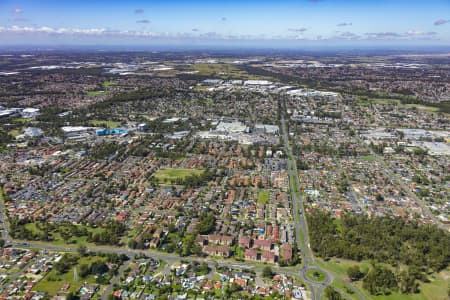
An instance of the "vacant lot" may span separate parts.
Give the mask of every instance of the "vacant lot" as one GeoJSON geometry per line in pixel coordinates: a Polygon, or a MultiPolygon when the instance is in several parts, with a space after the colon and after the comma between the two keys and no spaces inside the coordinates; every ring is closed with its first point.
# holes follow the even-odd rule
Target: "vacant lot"
{"type": "Polygon", "coordinates": [[[269,191],[261,190],[258,194],[258,203],[261,204],[267,205],[269,202],[269,198],[270,194],[269,191]]]}
{"type": "Polygon", "coordinates": [[[160,182],[168,182],[175,181],[178,179],[184,179],[189,176],[194,175],[199,175],[203,174],[204,170],[188,169],[161,169],[156,172],[154,176],[160,182]]]}

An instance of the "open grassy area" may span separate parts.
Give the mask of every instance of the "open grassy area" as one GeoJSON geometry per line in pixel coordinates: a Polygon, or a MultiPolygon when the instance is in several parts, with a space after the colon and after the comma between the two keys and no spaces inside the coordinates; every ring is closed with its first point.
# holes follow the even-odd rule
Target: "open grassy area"
{"type": "Polygon", "coordinates": [[[52,296],[56,295],[67,282],[70,286],[68,292],[76,293],[85,282],[92,284],[94,284],[96,281],[93,275],[90,275],[82,279],[80,275],[75,282],[74,269],[77,268],[77,273],[79,265],[84,264],[89,264],[95,261],[104,260],[103,258],[94,256],[90,257],[83,257],[79,259],[77,265],[73,266],[69,271],[63,274],[57,274],[56,270],[52,270],[43,278],[39,281],[33,289],[35,291],[40,291],[45,292],[52,296]]]}
{"type": "Polygon", "coordinates": [[[203,174],[204,170],[188,169],[159,169],[154,175],[156,179],[160,182],[166,182],[175,181],[178,179],[184,179],[189,176],[194,175],[199,175],[203,174]]]}
{"type": "MultiPolygon", "coordinates": [[[[446,270],[436,274],[429,275],[430,282],[426,283],[420,282],[420,293],[414,294],[402,294],[395,292],[389,295],[383,296],[376,296],[370,295],[370,293],[362,288],[362,281],[354,282],[350,284],[368,299],[393,300],[399,299],[402,300],[414,300],[431,299],[436,300],[447,299],[448,282],[450,278],[450,270],[446,270]]],[[[332,285],[347,293],[351,298],[355,297],[346,290],[344,282],[348,282],[349,280],[347,276],[347,270],[350,266],[359,265],[362,272],[367,272],[370,267],[370,261],[365,261],[359,262],[343,259],[331,259],[326,262],[320,258],[316,258],[316,263],[323,268],[338,276],[340,278],[333,281],[332,285]]]]}
{"type": "Polygon", "coordinates": [[[359,265],[361,269],[361,270],[366,271],[369,267],[370,263],[368,261],[358,262],[350,260],[344,259],[339,259],[333,258],[327,261],[324,261],[324,260],[320,258],[316,258],[316,263],[321,267],[327,270],[343,279],[348,279],[347,276],[347,269],[352,266],[359,265]]]}
{"type": "Polygon", "coordinates": [[[391,104],[393,105],[397,105],[401,103],[402,102],[398,99],[384,98],[370,98],[368,101],[375,104],[387,105],[391,104]]]}
{"type": "Polygon", "coordinates": [[[92,91],[87,91],[84,93],[90,96],[97,96],[105,93],[105,91],[99,91],[96,90],[92,91]]]}
{"type": "Polygon", "coordinates": [[[325,281],[326,277],[325,277],[324,273],[318,270],[312,269],[311,269],[306,272],[306,276],[312,281],[321,282],[325,281]]]}
{"type": "Polygon", "coordinates": [[[431,106],[420,105],[414,104],[403,104],[402,107],[413,108],[424,111],[429,112],[438,112],[441,110],[437,107],[431,106]]]}
{"type": "Polygon", "coordinates": [[[31,120],[32,119],[28,118],[16,117],[18,118],[13,118],[11,121],[12,123],[17,124],[26,124],[30,122],[31,120]]]}
{"type": "Polygon", "coordinates": [[[331,285],[340,291],[344,293],[345,293],[346,296],[351,298],[352,299],[358,300],[359,298],[350,290],[349,289],[344,282],[338,279],[334,279],[331,285]]]}
{"type": "Polygon", "coordinates": [[[381,300],[427,300],[439,300],[448,299],[447,289],[450,276],[450,272],[449,270],[443,271],[438,274],[429,275],[430,283],[421,283],[419,288],[420,292],[416,294],[403,294],[396,292],[394,292],[389,295],[384,295],[376,296],[370,295],[367,291],[363,290],[361,281],[355,284],[359,289],[368,299],[381,300]]]}
{"type": "MultiPolygon", "coordinates": [[[[78,236],[80,237],[75,236],[71,237],[66,243],[59,232],[57,231],[51,231],[50,234],[52,236],[53,240],[49,242],[44,242],[47,243],[51,243],[52,245],[56,245],[61,246],[69,244],[76,244],[81,245],[79,244],[90,245],[96,245],[87,241],[87,236],[78,236]]],[[[26,225],[25,223],[25,228],[38,235],[43,233],[41,229],[39,228],[38,227],[36,223],[27,223],[26,225]]],[[[88,232],[92,232],[93,234],[102,232],[104,230],[100,227],[96,228],[82,225],[75,225],[77,226],[86,228],[88,232]]]]}
{"type": "Polygon", "coordinates": [[[116,85],[116,83],[111,81],[106,81],[102,83],[102,86],[105,88],[116,85]]]}
{"type": "Polygon", "coordinates": [[[269,191],[263,190],[262,190],[258,192],[258,203],[261,204],[267,205],[269,202],[270,195],[269,191]]]}
{"type": "Polygon", "coordinates": [[[375,161],[376,159],[376,157],[368,155],[361,158],[364,160],[367,161],[375,161]]]}
{"type": "Polygon", "coordinates": [[[92,120],[88,123],[92,126],[100,127],[104,127],[113,128],[118,127],[120,126],[120,122],[108,120],[92,120]]]}

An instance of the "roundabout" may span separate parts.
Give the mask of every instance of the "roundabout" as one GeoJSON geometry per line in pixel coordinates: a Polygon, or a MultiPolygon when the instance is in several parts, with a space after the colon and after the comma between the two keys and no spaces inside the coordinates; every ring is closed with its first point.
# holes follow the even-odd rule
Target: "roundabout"
{"type": "Polygon", "coordinates": [[[305,273],[306,273],[306,277],[312,282],[321,283],[325,282],[328,279],[326,274],[320,270],[315,268],[309,268],[311,269],[307,269],[305,273]]]}

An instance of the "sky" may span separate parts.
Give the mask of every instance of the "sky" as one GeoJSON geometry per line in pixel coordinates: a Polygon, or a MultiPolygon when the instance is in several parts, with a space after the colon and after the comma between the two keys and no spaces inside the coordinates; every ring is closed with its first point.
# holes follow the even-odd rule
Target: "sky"
{"type": "Polygon", "coordinates": [[[167,44],[178,45],[208,45],[227,46],[252,45],[273,48],[287,46],[299,47],[303,46],[354,45],[381,46],[386,45],[401,46],[414,45],[420,47],[433,45],[450,46],[450,0],[295,0],[290,1],[278,0],[229,0],[225,1],[185,0],[149,0],[91,0],[87,1],[63,0],[0,0],[0,45],[139,45],[146,46],[167,44]]]}

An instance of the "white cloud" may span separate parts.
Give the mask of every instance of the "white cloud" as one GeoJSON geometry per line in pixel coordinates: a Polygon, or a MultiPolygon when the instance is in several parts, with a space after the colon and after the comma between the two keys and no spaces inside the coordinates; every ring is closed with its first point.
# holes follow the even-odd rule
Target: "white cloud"
{"type": "Polygon", "coordinates": [[[372,32],[361,34],[345,31],[346,32],[336,31],[332,34],[309,38],[303,36],[304,32],[308,29],[304,28],[288,29],[292,34],[282,35],[240,35],[224,34],[217,32],[206,32],[202,33],[197,29],[193,29],[188,32],[174,32],[176,33],[127,30],[115,30],[103,28],[56,28],[45,26],[22,26],[14,25],[5,27],[0,26],[0,37],[3,35],[26,35],[31,37],[40,35],[57,36],[101,37],[145,38],[150,39],[156,39],[160,38],[167,39],[181,39],[186,38],[218,40],[304,40],[308,41],[325,40],[426,40],[438,40],[437,33],[432,31],[411,30],[403,33],[391,32],[372,32]]]}
{"type": "Polygon", "coordinates": [[[303,33],[307,31],[307,28],[303,27],[301,28],[289,28],[288,31],[299,33],[303,33]]]}
{"type": "Polygon", "coordinates": [[[365,33],[366,39],[381,40],[400,40],[427,39],[435,39],[438,33],[430,31],[411,30],[404,33],[390,32],[377,32],[365,33]]]}
{"type": "Polygon", "coordinates": [[[147,19],[143,19],[141,20],[137,20],[136,23],[143,24],[147,24],[151,23],[151,21],[147,19]]]}

